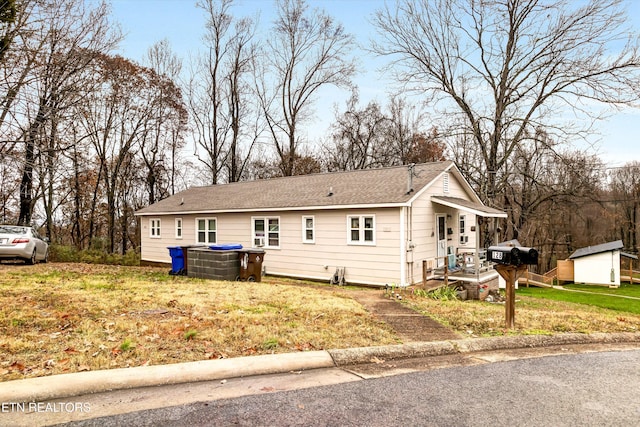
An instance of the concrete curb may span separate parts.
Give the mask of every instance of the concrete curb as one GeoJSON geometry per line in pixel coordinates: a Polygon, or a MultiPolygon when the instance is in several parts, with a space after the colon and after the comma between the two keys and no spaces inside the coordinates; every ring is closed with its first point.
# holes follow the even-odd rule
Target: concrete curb
{"type": "Polygon", "coordinates": [[[373,358],[386,359],[412,358],[436,356],[460,353],[467,353],[485,351],[541,347],[560,345],[610,343],[625,343],[640,342],[640,333],[606,333],[582,334],[568,333],[566,334],[548,336],[542,335],[511,336],[483,338],[472,338],[448,341],[411,343],[399,345],[332,350],[328,351],[333,358],[337,366],[343,366],[367,363],[371,362],[373,358]]]}
{"type": "Polygon", "coordinates": [[[581,344],[614,343],[640,343],[640,333],[589,334],[565,334],[549,336],[535,335],[464,339],[448,341],[410,343],[397,345],[253,356],[230,359],[212,360],[165,365],[127,368],[66,374],[0,383],[0,402],[37,402],[116,390],[253,376],[369,363],[376,358],[386,360],[436,356],[485,351],[581,344]]]}
{"type": "Polygon", "coordinates": [[[57,375],[0,383],[0,402],[24,402],[41,401],[123,389],[226,379],[230,378],[323,368],[336,366],[327,351],[306,352],[253,356],[228,359],[210,360],[164,365],[124,368],[57,375]]]}

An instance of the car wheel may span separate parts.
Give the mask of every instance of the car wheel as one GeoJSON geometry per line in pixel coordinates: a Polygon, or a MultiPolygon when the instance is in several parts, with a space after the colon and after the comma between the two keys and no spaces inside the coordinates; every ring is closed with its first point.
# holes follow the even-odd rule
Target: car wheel
{"type": "Polygon", "coordinates": [[[47,263],[48,261],[48,257],[49,253],[48,248],[45,252],[45,255],[41,262],[43,263],[47,263]]]}
{"type": "Polygon", "coordinates": [[[27,264],[32,265],[34,265],[36,262],[36,252],[35,248],[30,258],[26,260],[27,264]]]}

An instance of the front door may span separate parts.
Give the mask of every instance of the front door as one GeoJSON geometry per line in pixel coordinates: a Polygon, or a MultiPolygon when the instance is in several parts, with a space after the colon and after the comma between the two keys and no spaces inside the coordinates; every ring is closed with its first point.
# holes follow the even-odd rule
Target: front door
{"type": "Polygon", "coordinates": [[[442,268],[445,264],[445,258],[447,254],[447,247],[446,224],[446,216],[443,214],[436,214],[436,225],[437,247],[437,266],[442,268]]]}

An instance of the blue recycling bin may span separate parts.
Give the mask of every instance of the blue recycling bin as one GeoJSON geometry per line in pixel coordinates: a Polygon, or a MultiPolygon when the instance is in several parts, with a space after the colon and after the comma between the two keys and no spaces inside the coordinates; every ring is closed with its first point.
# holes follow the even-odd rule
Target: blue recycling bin
{"type": "Polygon", "coordinates": [[[172,268],[169,274],[173,275],[177,275],[184,274],[185,269],[184,254],[182,247],[178,246],[172,246],[168,248],[172,261],[172,268]]]}

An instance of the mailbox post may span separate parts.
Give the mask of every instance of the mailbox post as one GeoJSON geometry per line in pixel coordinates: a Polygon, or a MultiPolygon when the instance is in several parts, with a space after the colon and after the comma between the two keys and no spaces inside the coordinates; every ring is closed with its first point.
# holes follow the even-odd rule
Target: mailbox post
{"type": "Polygon", "coordinates": [[[538,253],[536,249],[523,247],[503,246],[492,246],[488,248],[488,259],[497,264],[495,268],[506,283],[506,292],[505,319],[506,329],[511,329],[515,327],[515,281],[527,270],[528,265],[537,264],[538,260],[538,253]]]}

